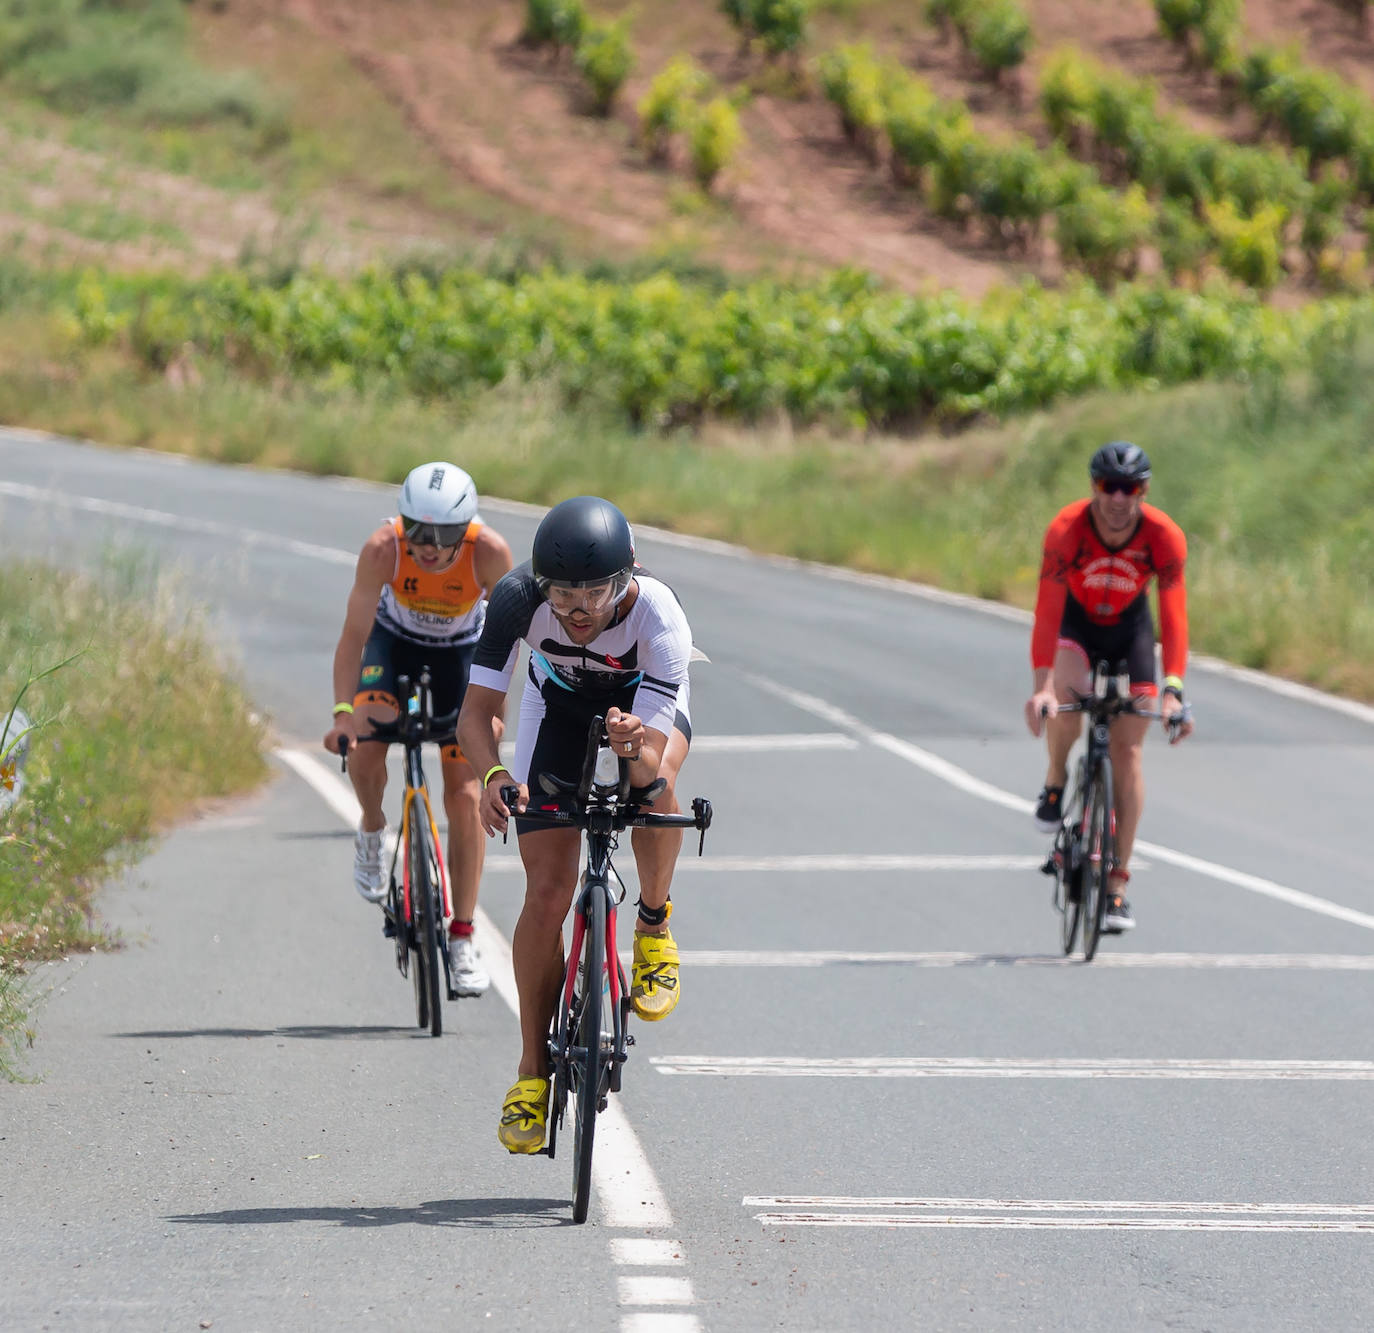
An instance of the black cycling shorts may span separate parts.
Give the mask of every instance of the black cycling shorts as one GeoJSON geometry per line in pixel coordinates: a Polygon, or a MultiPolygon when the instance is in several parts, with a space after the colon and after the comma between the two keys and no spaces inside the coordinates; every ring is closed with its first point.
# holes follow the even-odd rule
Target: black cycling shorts
{"type": "Polygon", "coordinates": [[[1085,655],[1089,671],[1100,660],[1107,660],[1111,672],[1123,660],[1127,663],[1132,686],[1150,687],[1133,692],[1153,693],[1157,690],[1155,651],[1156,636],[1147,595],[1142,594],[1127,606],[1115,624],[1099,625],[1089,619],[1081,604],[1071,595],[1067,598],[1059,632],[1060,640],[1078,646],[1085,655]]]}
{"type": "Polygon", "coordinates": [[[383,705],[395,709],[399,707],[396,682],[403,674],[417,683],[424,668],[428,667],[431,679],[432,712],[436,717],[461,707],[476,649],[476,642],[460,646],[426,645],[399,636],[379,623],[375,623],[364,649],[357,690],[353,702],[355,707],[367,704],[383,705]]]}
{"type": "MultiPolygon", "coordinates": [[[[527,778],[530,808],[558,805],[558,799],[545,793],[538,780],[541,773],[549,773],[567,782],[578,783],[582,774],[591,719],[598,714],[604,715],[614,705],[624,713],[632,712],[635,686],[621,692],[582,706],[581,699],[572,707],[549,707],[539,722],[527,778]]],[[[690,744],[691,730],[689,719],[679,711],[674,718],[674,730],[681,732],[690,744]]],[[[530,823],[516,818],[517,835],[548,829],[548,825],[530,823]]]]}

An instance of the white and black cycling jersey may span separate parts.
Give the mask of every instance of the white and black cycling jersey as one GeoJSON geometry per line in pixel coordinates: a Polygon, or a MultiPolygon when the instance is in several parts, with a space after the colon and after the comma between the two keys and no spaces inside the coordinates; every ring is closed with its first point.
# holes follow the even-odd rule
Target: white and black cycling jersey
{"type": "Polygon", "coordinates": [[[471,670],[470,683],[505,693],[509,688],[522,640],[530,646],[528,690],[536,691],[549,709],[586,711],[633,692],[632,710],[644,725],[666,736],[672,731],[681,700],[685,703],[688,666],[692,650],[690,626],[674,593],[665,583],[637,570],[638,595],[624,618],[617,618],[588,645],[573,644],[543,597],[527,562],[506,574],[491,592],[486,619],[471,670]]]}

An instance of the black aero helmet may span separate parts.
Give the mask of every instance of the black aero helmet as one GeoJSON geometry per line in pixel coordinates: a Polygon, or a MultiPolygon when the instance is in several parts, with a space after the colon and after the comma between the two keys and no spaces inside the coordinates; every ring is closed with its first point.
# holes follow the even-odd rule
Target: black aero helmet
{"type": "Polygon", "coordinates": [[[1123,480],[1141,483],[1151,478],[1151,465],[1148,456],[1139,446],[1125,441],[1115,441],[1104,445],[1095,452],[1090,463],[1090,475],[1093,480],[1123,480]]]}
{"type": "Polygon", "coordinates": [[[612,582],[620,584],[618,596],[627,588],[634,564],[635,550],[631,527],[622,512],[607,500],[592,496],[579,496],[562,501],[549,510],[538,526],[532,546],[532,571],[542,590],[554,583],[569,587],[582,587],[612,582]]]}

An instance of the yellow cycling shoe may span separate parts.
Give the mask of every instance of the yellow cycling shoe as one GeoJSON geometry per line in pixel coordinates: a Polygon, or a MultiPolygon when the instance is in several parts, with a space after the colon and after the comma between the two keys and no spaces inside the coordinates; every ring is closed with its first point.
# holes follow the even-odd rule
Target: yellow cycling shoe
{"type": "Polygon", "coordinates": [[[659,934],[643,933],[637,930],[634,934],[631,999],[634,1012],[645,1021],[657,1021],[667,1016],[679,1001],[679,953],[670,931],[659,934]]]}
{"type": "Polygon", "coordinates": [[[508,1092],[505,1099],[498,1131],[499,1141],[512,1153],[538,1153],[544,1146],[550,1090],[550,1082],[547,1078],[528,1077],[518,1079],[508,1092]]]}

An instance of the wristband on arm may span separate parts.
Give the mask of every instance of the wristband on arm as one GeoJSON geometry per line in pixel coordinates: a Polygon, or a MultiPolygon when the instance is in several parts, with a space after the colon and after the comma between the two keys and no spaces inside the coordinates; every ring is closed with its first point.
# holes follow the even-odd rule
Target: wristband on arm
{"type": "Polygon", "coordinates": [[[351,703],[345,702],[340,702],[335,704],[332,711],[335,716],[342,714],[346,714],[350,715],[354,714],[354,707],[351,703]]]}

